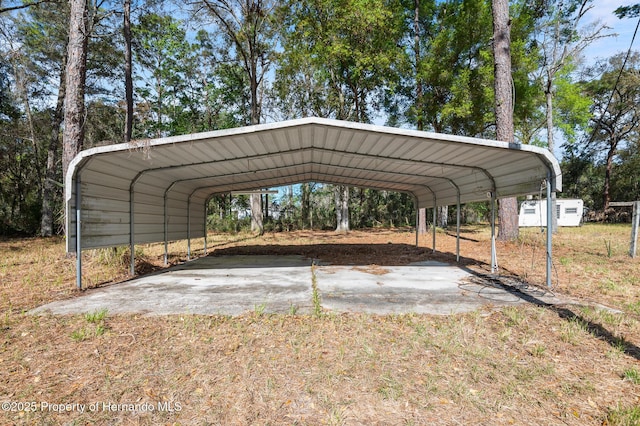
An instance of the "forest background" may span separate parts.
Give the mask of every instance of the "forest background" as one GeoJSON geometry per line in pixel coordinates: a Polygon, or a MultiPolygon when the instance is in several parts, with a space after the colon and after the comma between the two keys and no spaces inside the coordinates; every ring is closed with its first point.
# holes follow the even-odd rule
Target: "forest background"
{"type": "MultiPolygon", "coordinates": [[[[122,0],[36,1],[0,1],[0,235],[50,235],[63,232],[63,175],[71,153],[93,146],[315,116],[485,138],[496,138],[491,0],[195,0],[184,2],[122,0]],[[78,46],[85,47],[84,71],[67,66],[69,46],[78,46]],[[63,135],[73,129],[82,133],[81,145],[68,152],[63,135]],[[82,99],[81,121],[71,123],[69,98],[82,99]],[[82,26],[83,40],[68,39],[75,15],[82,26]],[[85,76],[80,81],[72,79],[77,72],[85,76]]],[[[610,201],[640,200],[640,54],[624,44],[610,56],[596,59],[585,55],[591,45],[604,42],[615,45],[614,30],[604,22],[590,19],[593,0],[519,0],[510,2],[515,142],[539,145],[561,154],[565,197],[582,198],[591,211],[606,212],[610,201]]],[[[209,222],[222,230],[236,230],[250,223],[246,210],[262,211],[267,229],[326,228],[382,226],[416,225],[413,198],[405,194],[311,183],[280,189],[276,197],[220,196],[211,200],[209,222]]],[[[615,18],[633,23],[636,29],[640,6],[621,1],[615,18]]],[[[464,206],[462,221],[483,220],[489,208],[486,202],[464,206]]],[[[455,208],[441,207],[439,226],[444,226],[455,208]]]]}

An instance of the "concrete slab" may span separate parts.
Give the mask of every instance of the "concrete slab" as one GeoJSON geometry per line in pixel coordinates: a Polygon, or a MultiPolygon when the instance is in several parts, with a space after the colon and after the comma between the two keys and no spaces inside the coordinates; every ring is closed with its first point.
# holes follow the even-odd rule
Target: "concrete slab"
{"type": "Polygon", "coordinates": [[[377,314],[411,313],[446,314],[472,311],[486,305],[510,305],[544,299],[544,303],[553,303],[553,296],[526,295],[513,287],[505,286],[491,278],[475,276],[472,272],[454,265],[433,261],[421,262],[405,266],[387,266],[365,265],[341,266],[321,265],[312,269],[311,260],[300,256],[239,255],[204,257],[163,271],[105,287],[87,290],[84,294],[72,299],[54,302],[35,309],[31,313],[75,314],[107,309],[111,314],[128,313],[140,313],[150,315],[183,314],[183,313],[237,315],[250,311],[288,313],[293,309],[298,313],[312,312],[312,286],[314,273],[323,308],[334,312],[365,312],[377,314]]]}
{"type": "Polygon", "coordinates": [[[125,313],[141,313],[149,315],[161,315],[191,313],[202,314],[239,315],[248,311],[261,310],[265,312],[288,312],[293,305],[299,312],[310,311],[312,297],[310,260],[299,256],[221,256],[201,258],[167,270],[105,287],[87,290],[84,294],[73,299],[54,302],[40,307],[31,311],[35,313],[48,311],[55,314],[69,314],[90,312],[105,309],[114,314],[125,313]]]}
{"type": "Polygon", "coordinates": [[[380,314],[407,313],[448,314],[473,311],[485,305],[522,303],[522,300],[501,289],[490,289],[497,296],[491,299],[480,297],[481,291],[486,290],[482,286],[465,281],[472,273],[459,267],[436,261],[426,261],[404,266],[383,267],[341,266],[323,266],[316,268],[317,285],[321,295],[323,307],[336,312],[364,312],[380,314]]]}

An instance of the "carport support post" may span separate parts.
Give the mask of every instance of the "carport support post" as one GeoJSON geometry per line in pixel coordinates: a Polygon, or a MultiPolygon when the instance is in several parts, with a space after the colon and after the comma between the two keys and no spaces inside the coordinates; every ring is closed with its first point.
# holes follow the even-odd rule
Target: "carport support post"
{"type": "Polygon", "coordinates": [[[630,253],[630,257],[635,258],[636,256],[637,241],[638,235],[638,230],[640,223],[640,201],[636,201],[633,203],[632,226],[631,234],[630,253]]]}
{"type": "Polygon", "coordinates": [[[436,250],[436,229],[437,211],[437,207],[436,198],[434,194],[433,216],[432,237],[432,241],[433,251],[435,254],[436,250]]]}
{"type": "Polygon", "coordinates": [[[172,189],[177,182],[173,182],[165,191],[164,196],[164,266],[168,266],[168,194],[172,189]]]}
{"type": "Polygon", "coordinates": [[[457,198],[456,221],[456,261],[459,262],[460,260],[460,228],[461,216],[460,209],[461,205],[460,196],[460,192],[458,189],[457,198]]]}
{"type": "Polygon", "coordinates": [[[135,203],[134,201],[134,197],[133,182],[130,187],[130,207],[129,205],[130,211],[130,275],[135,277],[135,249],[134,226],[134,207],[135,203]]]}
{"type": "Polygon", "coordinates": [[[419,204],[418,199],[415,195],[414,198],[414,204],[416,212],[416,218],[415,216],[416,221],[415,232],[415,243],[416,247],[419,247],[419,204]]]}
{"type": "Polygon", "coordinates": [[[191,253],[191,234],[190,219],[191,199],[191,195],[188,200],[187,209],[187,260],[190,261],[191,253]]]}
{"type": "Polygon", "coordinates": [[[164,196],[164,232],[164,266],[168,266],[168,219],[167,221],[168,211],[167,203],[168,193],[169,189],[166,189],[164,196]]]}
{"type": "Polygon", "coordinates": [[[204,221],[203,225],[204,233],[204,245],[203,249],[204,255],[207,255],[207,220],[208,206],[209,198],[207,198],[207,199],[204,206],[204,221]]]}
{"type": "MultiPolygon", "coordinates": [[[[550,289],[552,285],[551,281],[552,253],[552,245],[553,223],[553,212],[552,193],[551,175],[550,172],[547,172],[546,197],[547,203],[547,207],[546,246],[547,255],[546,264],[546,284],[550,289]]],[[[555,183],[553,189],[555,191],[555,183]]]]}
{"type": "Polygon", "coordinates": [[[76,224],[76,281],[77,287],[80,291],[82,288],[82,255],[81,232],[81,180],[79,172],[76,174],[75,185],[75,202],[76,224]]]}
{"type": "Polygon", "coordinates": [[[419,247],[419,209],[417,206],[417,202],[416,205],[416,218],[415,237],[415,243],[416,247],[419,247]]]}
{"type": "Polygon", "coordinates": [[[207,223],[208,207],[209,203],[213,196],[214,195],[210,195],[206,200],[204,204],[204,221],[203,225],[204,235],[204,255],[207,255],[207,223]]]}
{"type": "Polygon", "coordinates": [[[495,191],[491,191],[490,195],[491,197],[491,216],[490,220],[491,236],[491,272],[492,274],[496,272],[497,266],[496,246],[495,241],[496,243],[495,228],[495,206],[496,200],[495,191]]]}

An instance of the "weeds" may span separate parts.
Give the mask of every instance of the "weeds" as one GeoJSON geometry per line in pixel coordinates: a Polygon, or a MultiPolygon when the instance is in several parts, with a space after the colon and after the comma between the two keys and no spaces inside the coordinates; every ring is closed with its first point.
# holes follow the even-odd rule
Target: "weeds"
{"type": "Polygon", "coordinates": [[[615,409],[611,409],[607,414],[605,421],[601,424],[605,424],[609,426],[636,426],[640,424],[640,406],[635,406],[633,407],[625,408],[619,407],[615,409]]]}
{"type": "Polygon", "coordinates": [[[503,310],[508,319],[507,326],[519,326],[525,319],[525,317],[521,310],[516,307],[508,307],[503,310]]]}
{"type": "Polygon", "coordinates": [[[403,387],[401,383],[400,383],[389,374],[388,373],[383,375],[380,379],[382,383],[377,390],[384,399],[395,400],[399,399],[402,395],[402,391],[403,387]]]}
{"type": "Polygon", "coordinates": [[[71,334],[71,338],[76,342],[84,341],[93,336],[103,336],[107,330],[105,323],[108,311],[107,309],[102,309],[89,313],[90,312],[84,314],[84,318],[88,324],[94,325],[91,327],[83,327],[78,330],[74,330],[71,334]]]}
{"type": "Polygon", "coordinates": [[[313,313],[316,318],[322,317],[323,313],[319,291],[317,285],[317,277],[315,272],[316,268],[315,262],[311,265],[312,281],[312,295],[313,313]]]}
{"type": "Polygon", "coordinates": [[[76,342],[80,342],[83,341],[88,338],[88,333],[86,329],[87,328],[82,328],[78,330],[74,330],[71,334],[71,338],[76,342]]]}
{"type": "Polygon", "coordinates": [[[298,310],[297,306],[291,303],[288,311],[289,315],[296,315],[298,310]]]}
{"type": "Polygon", "coordinates": [[[607,257],[610,258],[612,257],[612,247],[611,240],[607,240],[605,239],[604,241],[606,249],[607,257]]]}
{"type": "Polygon", "coordinates": [[[559,261],[561,265],[565,267],[569,266],[572,262],[573,261],[569,258],[565,257],[560,257],[559,261]]]}
{"type": "Polygon", "coordinates": [[[257,316],[261,316],[264,315],[266,307],[266,303],[263,302],[263,303],[255,305],[254,306],[254,312],[257,316]]]}
{"type": "Polygon", "coordinates": [[[619,288],[618,284],[614,281],[611,279],[607,278],[601,283],[600,288],[603,290],[614,292],[618,290],[619,288]]]}
{"type": "Polygon", "coordinates": [[[640,371],[634,367],[630,367],[623,372],[623,376],[624,380],[630,381],[632,383],[637,385],[640,384],[640,371]]]}
{"type": "Polygon", "coordinates": [[[531,355],[538,358],[543,357],[546,351],[546,347],[545,346],[540,344],[536,344],[531,350],[531,355]]]}
{"type": "Polygon", "coordinates": [[[107,315],[108,311],[105,307],[103,309],[89,313],[85,313],[84,317],[87,322],[94,324],[98,324],[103,322],[107,315]]]}
{"type": "MultiPolygon", "coordinates": [[[[126,267],[129,263],[130,259],[130,250],[128,246],[121,246],[117,247],[105,248],[95,250],[95,256],[97,261],[102,265],[110,267],[118,268],[122,268],[126,267]]],[[[135,254],[138,255],[137,249],[135,254]]]]}
{"type": "Polygon", "coordinates": [[[562,329],[561,335],[560,337],[563,342],[572,344],[573,345],[578,345],[589,331],[587,322],[581,318],[573,317],[564,323],[562,329]]]}
{"type": "Polygon", "coordinates": [[[635,301],[637,302],[627,303],[625,306],[626,310],[627,310],[634,314],[639,315],[640,315],[640,301],[635,301]]]}

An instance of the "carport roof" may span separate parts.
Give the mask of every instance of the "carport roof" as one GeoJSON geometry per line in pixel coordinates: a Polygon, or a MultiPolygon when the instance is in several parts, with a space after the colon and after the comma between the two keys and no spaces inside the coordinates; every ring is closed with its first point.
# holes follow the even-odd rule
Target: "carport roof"
{"type": "Polygon", "coordinates": [[[83,151],[71,162],[65,183],[67,216],[68,251],[76,251],[76,216],[81,218],[81,248],[90,248],[179,239],[204,235],[205,203],[211,195],[309,182],[318,182],[404,192],[414,195],[419,208],[486,200],[489,193],[502,197],[539,193],[542,180],[549,179],[554,191],[561,191],[561,173],[558,162],[548,150],[533,146],[318,118],[305,118],[289,121],[98,147],[83,151]],[[78,200],[81,212],[75,209],[78,200]]]}

